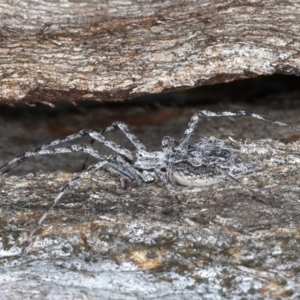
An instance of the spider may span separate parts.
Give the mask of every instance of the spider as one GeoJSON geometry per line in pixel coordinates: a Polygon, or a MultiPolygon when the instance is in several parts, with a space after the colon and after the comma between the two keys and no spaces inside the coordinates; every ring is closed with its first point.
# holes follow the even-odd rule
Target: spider
{"type": "Polygon", "coordinates": [[[0,173],[7,173],[30,157],[49,154],[81,152],[96,158],[98,162],[82,172],[64,186],[54,200],[50,208],[41,217],[36,227],[28,236],[27,241],[30,240],[36,231],[45,219],[52,208],[56,205],[67,189],[73,186],[86,176],[94,172],[105,165],[114,170],[120,177],[121,184],[124,187],[126,181],[135,181],[139,184],[152,182],[159,179],[168,189],[175,198],[176,194],[172,187],[175,182],[183,185],[194,186],[206,185],[212,183],[216,177],[223,175],[237,181],[234,175],[242,173],[249,167],[236,162],[236,156],[235,149],[218,140],[204,138],[198,142],[193,144],[188,144],[191,137],[199,120],[203,118],[220,117],[238,117],[247,116],[267,122],[287,127],[294,130],[299,131],[296,127],[255,114],[244,111],[232,112],[228,111],[222,112],[213,112],[204,110],[198,112],[193,115],[180,141],[170,136],[166,136],[161,140],[162,151],[149,151],[139,140],[135,135],[130,132],[126,124],[118,121],[107,127],[100,132],[86,129],[79,131],[79,132],[43,145],[35,150],[27,152],[13,159],[0,167],[0,173]],[[65,142],[72,141],[83,136],[88,136],[93,140],[99,142],[112,150],[112,154],[108,155],[104,155],[90,146],[75,144],[69,147],[53,148],[53,147],[65,142]],[[106,138],[105,134],[117,129],[121,130],[137,150],[131,151],[106,138]]]}

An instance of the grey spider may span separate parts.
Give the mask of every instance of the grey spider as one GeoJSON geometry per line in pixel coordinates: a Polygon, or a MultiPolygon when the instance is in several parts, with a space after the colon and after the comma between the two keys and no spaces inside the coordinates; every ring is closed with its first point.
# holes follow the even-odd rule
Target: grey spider
{"type": "Polygon", "coordinates": [[[111,126],[107,127],[100,132],[92,130],[82,130],[77,133],[68,136],[43,145],[35,150],[27,152],[11,160],[0,168],[1,173],[8,172],[30,157],[41,155],[62,153],[83,152],[96,158],[99,162],[91,166],[65,185],[54,200],[51,206],[43,215],[40,219],[37,226],[29,235],[28,240],[30,239],[47,216],[50,211],[58,202],[65,192],[67,188],[70,188],[86,176],[94,172],[105,165],[111,168],[119,174],[122,186],[127,181],[135,181],[140,184],[152,182],[158,179],[167,187],[173,196],[177,195],[171,186],[176,182],[185,185],[200,185],[209,184],[213,178],[219,175],[225,175],[236,181],[234,175],[242,172],[245,166],[239,165],[236,161],[236,157],[234,149],[222,142],[209,139],[203,139],[196,143],[192,144],[188,143],[193,132],[198,122],[202,118],[221,117],[236,117],[247,116],[264,121],[287,127],[294,130],[299,131],[296,127],[255,114],[244,111],[232,112],[212,112],[204,110],[198,112],[193,115],[180,141],[166,135],[162,140],[162,151],[148,151],[146,147],[140,142],[136,136],[132,134],[124,123],[120,122],[114,122],[111,126]],[[104,155],[90,146],[74,144],[70,147],[52,148],[64,142],[72,141],[83,136],[87,136],[111,149],[113,153],[110,155],[104,155]],[[116,129],[120,129],[135,147],[137,150],[131,151],[106,138],[105,134],[116,129]]]}

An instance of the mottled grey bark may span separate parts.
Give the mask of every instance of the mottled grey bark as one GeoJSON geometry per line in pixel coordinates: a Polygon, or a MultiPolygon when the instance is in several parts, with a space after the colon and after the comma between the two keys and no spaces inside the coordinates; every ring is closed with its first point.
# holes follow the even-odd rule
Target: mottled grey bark
{"type": "MultiPolygon", "coordinates": [[[[122,189],[117,177],[103,170],[86,179],[67,193],[49,215],[30,243],[24,256],[20,256],[20,250],[29,233],[36,225],[41,215],[51,204],[61,187],[76,175],[61,171],[1,177],[0,210],[1,241],[0,254],[0,287],[3,297],[17,296],[38,298],[45,297],[63,298],[120,299],[158,298],[173,299],[220,299],[225,297],[255,299],[259,297],[280,297],[299,298],[300,221],[299,182],[300,142],[285,144],[272,140],[234,142],[227,139],[228,134],[238,140],[241,136],[255,138],[277,137],[292,141],[300,136],[286,129],[247,118],[223,118],[201,122],[194,138],[213,135],[220,137],[238,152],[240,162],[254,164],[256,171],[237,177],[241,184],[227,178],[217,178],[214,184],[199,188],[174,186],[180,197],[181,202],[174,201],[165,187],[158,183],[139,186],[128,182],[127,189],[122,189]],[[264,205],[259,200],[268,200],[272,205],[264,205]]],[[[161,136],[167,134],[179,138],[194,109],[177,110],[168,108],[151,116],[151,120],[161,115],[174,117],[162,126],[143,126],[129,127],[152,149],[158,149],[161,136]]],[[[79,168],[83,160],[66,155],[64,161],[56,156],[24,163],[23,173],[33,163],[33,169],[54,168],[60,163],[60,170],[79,168]]],[[[15,120],[13,125],[16,129],[14,142],[2,138],[3,147],[10,149],[9,158],[18,142],[27,150],[34,145],[24,145],[24,141],[28,140],[17,125],[20,120],[15,120]]],[[[43,131],[45,118],[41,118],[38,128],[29,133],[33,144],[46,139],[48,130],[43,131]]],[[[81,121],[77,114],[73,121],[64,116],[55,120],[63,129],[63,121],[70,126],[81,121]]],[[[284,112],[295,125],[300,112],[295,108],[284,112]]],[[[269,112],[268,116],[284,121],[280,110],[269,112]]],[[[117,133],[109,136],[118,142],[128,145],[117,133]]],[[[94,119],[102,120],[103,110],[99,110],[94,119]]],[[[30,127],[25,121],[27,133],[30,127]]],[[[89,115],[84,115],[85,123],[89,115]]],[[[128,115],[123,112],[123,119],[128,115]]],[[[142,114],[136,110],[137,116],[142,114]]]]}
{"type": "MultiPolygon", "coordinates": [[[[104,172],[95,174],[70,191],[50,214],[26,250],[26,255],[19,257],[20,248],[31,230],[35,227],[41,215],[52,202],[59,189],[74,176],[61,172],[31,175],[24,177],[3,177],[0,199],[1,206],[2,242],[1,264],[5,267],[32,262],[37,266],[31,270],[32,263],[23,271],[16,272],[20,267],[1,270],[0,282],[4,278],[3,273],[13,277],[10,283],[17,286],[16,279],[24,281],[23,294],[28,290],[26,281],[31,272],[35,273],[34,285],[39,295],[44,284],[54,295],[58,292],[46,283],[58,284],[62,290],[57,268],[64,268],[63,283],[70,286],[74,271],[81,280],[74,282],[76,286],[84,288],[89,296],[88,288],[92,286],[99,292],[128,294],[127,279],[136,283],[132,288],[137,296],[150,296],[148,288],[137,287],[140,280],[152,285],[151,297],[162,297],[164,286],[168,294],[179,293],[178,297],[188,289],[191,294],[204,297],[207,290],[219,297],[224,293],[238,296],[250,290],[256,295],[263,289],[266,296],[279,292],[278,286],[264,281],[276,281],[283,293],[300,295],[298,276],[287,279],[288,272],[296,272],[300,258],[299,233],[300,215],[299,194],[299,183],[300,143],[286,145],[272,141],[262,141],[255,142],[235,143],[235,148],[239,150],[240,160],[246,163],[252,161],[256,166],[257,172],[238,177],[243,186],[224,177],[211,186],[199,188],[174,187],[180,196],[180,204],[173,200],[166,189],[159,184],[140,186],[129,184],[126,190],[122,190],[117,179],[104,172]],[[103,285],[104,277],[102,272],[109,263],[107,285],[103,285]],[[273,206],[260,203],[259,199],[268,200],[273,206]],[[218,286],[223,292],[211,289],[212,284],[218,286]],[[118,280],[118,287],[112,287],[114,280],[118,280]],[[45,265],[36,262],[43,259],[45,265]],[[246,283],[250,276],[252,284],[246,283]],[[139,280],[133,279],[140,273],[139,280]],[[258,195],[254,200],[252,192],[258,195]],[[126,279],[122,277],[127,272],[126,279]],[[49,274],[48,268],[53,269],[49,274]]],[[[1,290],[6,286],[3,280],[1,290]]],[[[73,287],[76,296],[78,291],[73,287]]]]}
{"type": "Polygon", "coordinates": [[[204,1],[183,0],[169,1],[73,1],[20,1],[12,0],[0,2],[0,100],[11,103],[39,101],[49,103],[61,100],[73,101],[78,100],[116,101],[152,93],[190,88],[205,84],[210,84],[265,74],[283,73],[299,75],[300,63],[299,57],[300,7],[299,1],[218,1],[214,0],[204,1]]]}

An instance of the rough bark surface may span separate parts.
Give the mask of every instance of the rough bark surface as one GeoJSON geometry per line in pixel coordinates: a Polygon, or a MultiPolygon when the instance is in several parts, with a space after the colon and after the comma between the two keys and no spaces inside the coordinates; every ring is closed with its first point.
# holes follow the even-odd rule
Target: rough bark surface
{"type": "MultiPolygon", "coordinates": [[[[256,171],[237,178],[242,184],[221,177],[215,184],[200,188],[173,186],[179,194],[181,202],[174,202],[166,188],[158,183],[139,186],[130,182],[126,189],[122,189],[117,177],[104,170],[94,174],[69,191],[48,216],[21,257],[20,251],[27,236],[64,184],[76,175],[61,171],[30,173],[48,168],[73,171],[82,164],[83,158],[66,155],[62,158],[57,156],[31,160],[19,166],[19,176],[1,176],[0,209],[0,288],[2,297],[40,298],[113,299],[236,299],[281,298],[298,299],[300,295],[299,281],[300,240],[299,227],[300,223],[299,184],[300,146],[298,134],[287,129],[248,118],[222,118],[202,121],[194,135],[196,140],[213,135],[224,140],[226,144],[235,148],[241,161],[255,164],[256,171]],[[272,140],[266,140],[233,142],[227,139],[228,134],[237,140],[274,137],[291,142],[287,144],[272,140]],[[259,199],[267,200],[273,205],[264,205],[259,199]],[[258,194],[258,198],[253,197],[253,192],[258,194]]],[[[60,135],[76,131],[73,126],[83,127],[81,122],[97,122],[110,119],[109,113],[100,108],[87,114],[56,117],[56,128],[42,115],[39,120],[15,118],[9,122],[2,122],[1,156],[2,163],[23,151],[31,149],[60,135]],[[11,127],[15,129],[12,139],[11,127]]],[[[120,111],[121,120],[132,120],[131,130],[151,149],[159,149],[162,136],[169,135],[180,138],[191,115],[202,108],[168,109],[143,114],[140,109],[126,111],[120,111]],[[149,123],[143,126],[139,123],[140,118],[149,123]]],[[[299,107],[283,110],[281,101],[278,110],[271,111],[261,108],[256,111],[278,120],[291,122],[296,125],[299,115],[299,107]]],[[[128,147],[124,137],[116,132],[108,137],[128,147]]],[[[221,106],[213,109],[221,111],[225,108],[221,106]]],[[[120,117],[111,117],[114,121],[120,117]]]]}
{"type": "Polygon", "coordinates": [[[216,0],[204,1],[183,0],[167,1],[82,1],[28,1],[6,0],[0,2],[0,100],[9,103],[41,101],[47,103],[63,100],[73,101],[78,100],[116,101],[151,93],[190,88],[205,84],[210,84],[263,74],[282,73],[300,75],[300,23],[300,1],[220,1],[216,0]]]}

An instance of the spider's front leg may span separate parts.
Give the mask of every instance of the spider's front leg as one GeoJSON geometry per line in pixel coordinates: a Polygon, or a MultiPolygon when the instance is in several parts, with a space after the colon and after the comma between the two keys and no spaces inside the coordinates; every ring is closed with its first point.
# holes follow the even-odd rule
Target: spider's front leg
{"type": "MultiPolygon", "coordinates": [[[[134,134],[132,134],[125,123],[118,121],[116,121],[111,125],[105,128],[101,131],[101,135],[111,132],[117,129],[120,129],[131,142],[136,148],[138,150],[142,150],[147,151],[146,147],[144,146],[134,134]]],[[[87,163],[88,157],[88,155],[83,163],[82,170],[84,170],[87,163]]],[[[91,140],[90,145],[93,146],[93,144],[95,141],[94,137],[93,139],[92,137],[91,140]]]]}
{"type": "Polygon", "coordinates": [[[59,148],[43,149],[33,150],[35,151],[29,151],[13,159],[4,165],[0,168],[0,172],[3,173],[7,172],[11,170],[20,164],[26,159],[36,156],[45,155],[51,155],[67,153],[79,152],[83,152],[94,157],[100,161],[104,161],[108,164],[122,176],[129,180],[138,180],[139,175],[136,173],[134,168],[130,166],[129,169],[129,164],[124,161],[124,163],[112,156],[107,157],[103,155],[93,148],[86,145],[74,145],[70,147],[59,148]]]}
{"type": "MultiPolygon", "coordinates": [[[[112,141],[107,140],[105,137],[98,132],[91,130],[84,129],[76,133],[68,136],[45,144],[32,151],[29,151],[23,154],[12,160],[0,167],[0,173],[8,172],[15,167],[23,162],[28,158],[32,156],[31,153],[38,153],[42,154],[42,151],[65,142],[68,142],[88,135],[93,139],[103,144],[117,153],[121,155],[126,157],[128,160],[133,161],[134,157],[130,151],[126,149],[112,141]]],[[[46,153],[49,154],[51,153],[46,153]]]]}
{"type": "Polygon", "coordinates": [[[26,154],[41,151],[39,150],[44,150],[60,144],[66,142],[67,142],[89,135],[89,130],[85,129],[83,129],[77,133],[55,140],[51,142],[47,143],[44,144],[32,151],[29,151],[13,159],[0,167],[0,172],[3,173],[8,172],[15,167],[23,162],[31,156],[26,154]]]}
{"type": "MultiPolygon", "coordinates": [[[[103,155],[93,148],[89,146],[85,145],[73,145],[70,147],[57,148],[45,149],[41,149],[41,147],[33,151],[29,151],[13,159],[4,165],[0,168],[0,172],[3,173],[9,172],[11,170],[16,167],[27,159],[31,157],[43,155],[50,155],[70,153],[77,152],[83,152],[90,156],[94,157],[100,161],[104,161],[115,171],[119,174],[121,181],[123,187],[126,180],[132,181],[136,181],[139,185],[143,182],[148,182],[153,181],[153,177],[146,173],[140,171],[135,168],[120,155],[112,155],[107,157],[103,155]]],[[[53,145],[57,141],[54,141],[53,145]]],[[[50,145],[51,143],[47,144],[50,145]]]]}
{"type": "Polygon", "coordinates": [[[125,123],[118,121],[117,121],[112,124],[112,125],[107,127],[102,130],[102,134],[105,134],[112,131],[117,129],[118,128],[120,129],[131,142],[136,148],[138,150],[142,150],[147,151],[147,149],[145,145],[139,141],[139,139],[133,134],[130,131],[125,123]]]}

